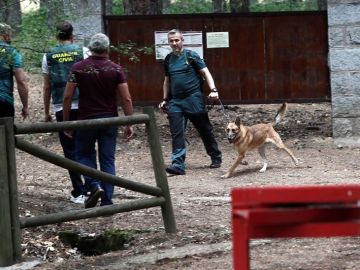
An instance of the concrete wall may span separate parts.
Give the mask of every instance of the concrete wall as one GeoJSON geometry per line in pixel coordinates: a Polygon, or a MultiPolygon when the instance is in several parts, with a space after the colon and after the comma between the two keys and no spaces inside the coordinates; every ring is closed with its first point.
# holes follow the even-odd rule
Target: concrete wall
{"type": "Polygon", "coordinates": [[[328,0],[329,49],[329,59],[332,101],[333,131],[333,135],[336,144],[340,145],[360,147],[360,0],[328,0]]]}

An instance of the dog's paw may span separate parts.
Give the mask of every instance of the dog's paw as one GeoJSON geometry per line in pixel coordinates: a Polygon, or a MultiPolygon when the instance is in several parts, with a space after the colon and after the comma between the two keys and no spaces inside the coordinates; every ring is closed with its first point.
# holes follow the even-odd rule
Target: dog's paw
{"type": "Polygon", "coordinates": [[[266,171],[267,167],[267,163],[264,163],[263,167],[259,170],[260,173],[264,173],[266,171]]]}
{"type": "Polygon", "coordinates": [[[221,176],[222,179],[227,178],[231,177],[230,176],[230,174],[228,173],[225,174],[221,176]]]}
{"type": "Polygon", "coordinates": [[[244,160],[242,162],[241,160],[241,165],[248,165],[248,162],[244,160]]]}

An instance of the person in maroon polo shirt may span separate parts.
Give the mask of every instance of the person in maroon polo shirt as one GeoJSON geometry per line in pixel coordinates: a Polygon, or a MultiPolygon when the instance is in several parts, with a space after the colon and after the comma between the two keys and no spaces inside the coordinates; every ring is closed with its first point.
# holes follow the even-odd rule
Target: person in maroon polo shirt
{"type": "MultiPolygon", "coordinates": [[[[118,107],[121,103],[125,115],[131,115],[133,111],[132,101],[125,74],[121,66],[109,60],[109,40],[107,36],[99,32],[90,38],[89,47],[92,54],[86,59],[76,63],[72,67],[66,87],[64,96],[63,107],[63,119],[68,122],[72,97],[77,86],[79,90],[79,97],[78,120],[106,118],[118,116],[118,107]]],[[[97,154],[99,160],[100,170],[110,174],[115,175],[115,153],[117,133],[117,127],[102,127],[102,128],[87,130],[78,130],[76,137],[76,145],[78,160],[79,163],[97,169],[97,154]],[[98,154],[95,148],[96,141],[98,145],[98,154]]],[[[112,197],[114,189],[114,185],[86,176],[84,176],[87,189],[91,192],[88,198],[85,202],[85,208],[93,207],[97,205],[99,198],[101,198],[101,206],[113,204],[112,197]]],[[[133,136],[133,129],[130,125],[125,128],[125,135],[128,140],[133,136]]],[[[71,137],[71,132],[67,131],[66,134],[71,137]]]]}

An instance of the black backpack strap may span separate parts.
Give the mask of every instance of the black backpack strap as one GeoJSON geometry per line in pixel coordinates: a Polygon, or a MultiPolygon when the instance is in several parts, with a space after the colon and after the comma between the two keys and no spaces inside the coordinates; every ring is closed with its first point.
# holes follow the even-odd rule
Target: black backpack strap
{"type": "MultiPolygon", "coordinates": [[[[164,64],[165,74],[168,74],[169,72],[169,64],[170,58],[172,53],[170,53],[167,55],[166,56],[164,60],[164,64]]],[[[172,98],[171,93],[171,91],[169,91],[168,96],[169,101],[172,98]]],[[[170,76],[169,79],[169,83],[171,83],[170,80],[170,76]]]]}
{"type": "Polygon", "coordinates": [[[185,54],[186,60],[189,64],[190,65],[191,65],[194,70],[199,77],[201,83],[201,87],[202,86],[205,80],[205,79],[200,72],[197,66],[196,66],[194,57],[192,55],[192,51],[190,50],[185,50],[185,54]]]}
{"type": "Polygon", "coordinates": [[[196,68],[194,57],[192,56],[192,52],[191,50],[187,50],[186,48],[185,53],[186,61],[193,67],[196,72],[198,72],[197,67],[196,68]]]}
{"type": "Polygon", "coordinates": [[[172,53],[170,53],[167,55],[166,56],[164,60],[164,67],[167,74],[169,70],[169,64],[170,58],[172,53]]]}

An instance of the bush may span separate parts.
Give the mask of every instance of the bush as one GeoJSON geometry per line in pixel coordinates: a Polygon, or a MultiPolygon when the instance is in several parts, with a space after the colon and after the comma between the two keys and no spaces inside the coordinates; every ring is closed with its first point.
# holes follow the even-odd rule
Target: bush
{"type": "Polygon", "coordinates": [[[123,0],[114,0],[113,3],[111,13],[112,11],[112,15],[124,15],[123,0]]]}

